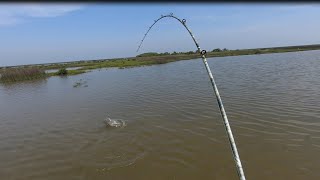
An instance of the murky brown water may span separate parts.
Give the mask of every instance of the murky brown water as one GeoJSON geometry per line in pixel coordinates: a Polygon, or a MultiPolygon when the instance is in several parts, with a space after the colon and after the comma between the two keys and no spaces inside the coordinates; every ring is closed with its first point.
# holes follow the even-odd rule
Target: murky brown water
{"type": "MultiPolygon", "coordinates": [[[[125,179],[146,180],[179,179],[183,180],[204,179],[238,179],[230,148],[213,91],[201,59],[138,68],[101,70],[66,78],[53,77],[46,80],[10,85],[0,85],[0,179],[100,179],[121,180],[125,179]],[[107,128],[103,121],[107,115],[112,118],[123,119],[128,125],[122,128],[107,128]],[[73,88],[73,84],[80,79],[86,80],[88,87],[73,88]]],[[[208,60],[212,69],[226,109],[242,161],[247,179],[272,180],[320,179],[320,51],[217,58],[208,60]]]]}

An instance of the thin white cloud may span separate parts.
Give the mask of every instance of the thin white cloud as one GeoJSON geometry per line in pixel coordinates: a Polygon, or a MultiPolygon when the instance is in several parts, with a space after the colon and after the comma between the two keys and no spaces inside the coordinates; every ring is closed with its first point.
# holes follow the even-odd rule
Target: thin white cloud
{"type": "Polygon", "coordinates": [[[295,10],[301,10],[305,9],[316,8],[320,6],[316,4],[307,3],[309,4],[302,4],[296,3],[298,4],[285,4],[278,6],[278,9],[282,10],[286,10],[290,11],[295,10]]]}
{"type": "Polygon", "coordinates": [[[37,3],[39,4],[4,4],[0,5],[0,26],[9,26],[18,24],[23,22],[27,19],[32,18],[46,18],[62,16],[74,11],[81,10],[84,6],[81,4],[41,4],[37,3]]]}

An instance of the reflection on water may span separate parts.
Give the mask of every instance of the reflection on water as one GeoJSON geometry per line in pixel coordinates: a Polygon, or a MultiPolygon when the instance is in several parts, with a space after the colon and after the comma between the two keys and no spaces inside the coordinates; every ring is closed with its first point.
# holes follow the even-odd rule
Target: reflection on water
{"type": "MultiPolygon", "coordinates": [[[[199,59],[145,67],[122,69],[113,68],[106,71],[95,71],[65,78],[55,77],[42,81],[5,85],[0,85],[0,179],[7,179],[152,179],[237,179],[237,174],[219,110],[204,67],[199,59]],[[104,122],[107,113],[111,119],[123,119],[127,125],[123,128],[107,128],[104,122]],[[85,88],[73,88],[73,83],[85,78],[89,86],[85,88]]],[[[309,179],[320,179],[318,154],[320,149],[320,81],[319,77],[320,61],[320,51],[215,58],[208,59],[221,94],[236,141],[247,179],[309,179]]]]}

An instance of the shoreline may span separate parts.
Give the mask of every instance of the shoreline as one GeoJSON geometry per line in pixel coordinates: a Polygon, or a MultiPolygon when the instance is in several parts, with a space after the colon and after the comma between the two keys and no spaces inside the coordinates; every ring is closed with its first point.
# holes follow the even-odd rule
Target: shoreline
{"type": "MultiPolygon", "coordinates": [[[[291,46],[275,47],[265,48],[245,49],[229,50],[225,50],[227,51],[220,50],[220,52],[207,51],[207,57],[221,57],[228,56],[249,55],[260,54],[279,53],[292,52],[303,51],[316,50],[320,50],[320,44],[316,44],[318,45],[313,45],[291,46]]],[[[57,65],[65,65],[69,67],[71,67],[69,65],[76,63],[82,63],[87,62],[85,63],[96,62],[117,60],[132,59],[138,59],[142,57],[135,56],[137,57],[115,58],[107,59],[85,60],[80,60],[61,62],[48,63],[34,64],[28,64],[9,66],[0,66],[0,69],[11,68],[32,67],[30,66],[43,67],[51,67],[57,65]]],[[[143,56],[143,58],[149,57],[150,58],[162,56],[175,58],[177,56],[190,56],[193,58],[197,54],[193,52],[191,55],[190,52],[181,52],[174,55],[169,53],[169,54],[164,53],[157,56],[143,56]]],[[[214,49],[217,50],[219,49],[214,49]]],[[[144,53],[147,54],[149,53],[144,53]]],[[[48,69],[50,68],[45,68],[48,69]]]]}
{"type": "MultiPolygon", "coordinates": [[[[120,69],[143,66],[147,66],[151,65],[162,64],[183,60],[189,60],[194,59],[201,58],[200,54],[195,52],[189,51],[190,52],[170,53],[146,53],[135,56],[137,57],[120,58],[110,59],[88,60],[65,62],[54,63],[34,64],[26,65],[12,66],[0,67],[0,72],[13,69],[20,69],[37,68],[43,70],[48,70],[72,68],[78,68],[73,70],[68,70],[66,76],[71,75],[75,75],[90,72],[90,70],[114,67],[118,67],[120,69]]],[[[266,48],[253,49],[231,50],[227,50],[215,49],[211,52],[207,52],[206,58],[219,57],[251,55],[268,54],[279,53],[294,52],[305,51],[320,50],[320,45],[308,45],[306,46],[290,46],[286,47],[266,48]]],[[[59,76],[59,74],[55,72],[48,72],[45,74],[49,77],[54,76],[59,76]]]]}

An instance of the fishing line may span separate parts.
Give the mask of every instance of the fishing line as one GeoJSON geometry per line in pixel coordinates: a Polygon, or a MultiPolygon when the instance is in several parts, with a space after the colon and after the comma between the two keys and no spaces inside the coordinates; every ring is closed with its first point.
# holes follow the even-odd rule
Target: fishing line
{"type": "Polygon", "coordinates": [[[186,29],[188,31],[194,42],[205,66],[210,80],[217,100],[221,114],[225,127],[228,137],[232,152],[233,156],[236,166],[238,175],[240,180],[245,180],[245,177],[241,162],[235,142],[231,129],[223,104],[222,100],[220,96],[219,92],[214,79],[210,68],[207,62],[206,57],[206,51],[201,49],[199,45],[194,36],[186,24],[186,20],[184,19],[180,19],[173,15],[173,13],[168,14],[170,15],[161,15],[161,17],[154,21],[154,22],[149,28],[145,34],[138,47],[137,52],[138,52],[141,47],[142,44],[147,35],[154,25],[160,20],[164,18],[173,18],[179,21],[186,29]]]}

